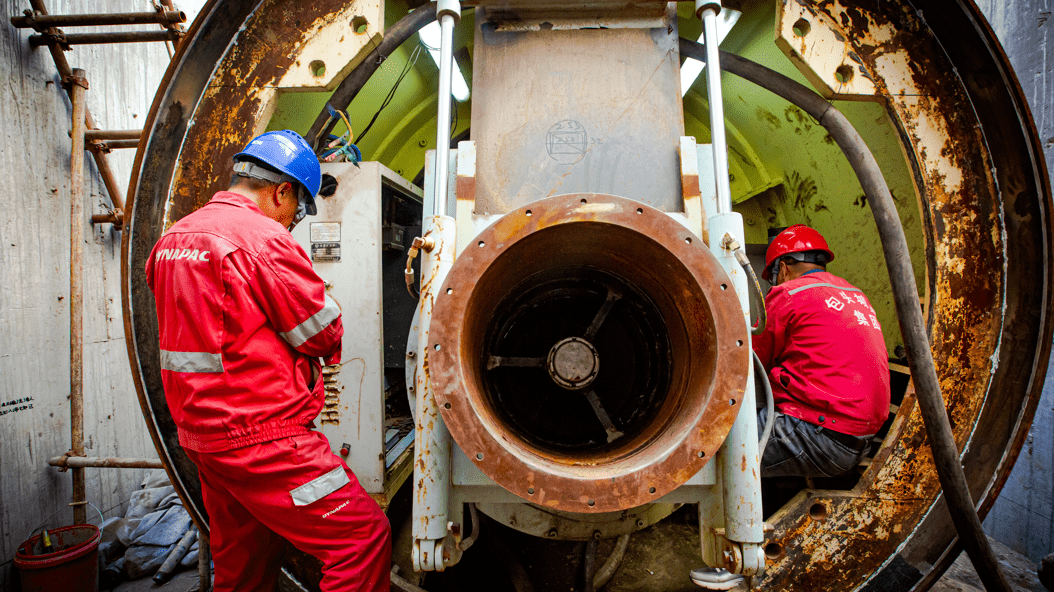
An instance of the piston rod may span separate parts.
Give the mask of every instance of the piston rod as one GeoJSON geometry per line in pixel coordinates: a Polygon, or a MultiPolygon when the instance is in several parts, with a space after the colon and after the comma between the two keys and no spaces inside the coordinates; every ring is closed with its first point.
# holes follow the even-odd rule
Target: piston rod
{"type": "Polygon", "coordinates": [[[437,13],[441,29],[441,49],[438,94],[436,174],[436,184],[433,216],[446,216],[448,193],[449,163],[450,159],[451,109],[452,98],[451,85],[453,54],[453,28],[460,19],[460,2],[453,0],[438,0],[437,13]]]}
{"type": "Polygon", "coordinates": [[[719,38],[717,16],[721,9],[720,3],[710,0],[696,0],[697,12],[702,18],[704,29],[706,60],[706,73],[709,114],[714,172],[716,180],[717,199],[716,212],[722,214],[732,212],[732,207],[728,167],[727,145],[721,83],[721,68],[719,54],[719,38]]]}

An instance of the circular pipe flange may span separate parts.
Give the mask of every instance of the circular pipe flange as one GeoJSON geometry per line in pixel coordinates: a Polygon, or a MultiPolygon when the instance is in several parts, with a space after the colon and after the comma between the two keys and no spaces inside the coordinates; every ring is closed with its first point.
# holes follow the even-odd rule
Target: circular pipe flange
{"type": "Polygon", "coordinates": [[[536,201],[502,217],[463,250],[438,294],[430,330],[427,367],[446,425],[467,456],[491,479],[530,502],[552,509],[589,513],[618,511],[656,501],[698,472],[717,453],[737,415],[749,363],[749,350],[742,310],[727,275],[703,242],[665,213],[635,201],[609,195],[573,194],[536,201]],[[626,336],[648,335],[646,348],[626,336]],[[561,421],[567,428],[542,433],[561,421]],[[572,439],[578,432],[596,434],[580,440],[572,439]]]}

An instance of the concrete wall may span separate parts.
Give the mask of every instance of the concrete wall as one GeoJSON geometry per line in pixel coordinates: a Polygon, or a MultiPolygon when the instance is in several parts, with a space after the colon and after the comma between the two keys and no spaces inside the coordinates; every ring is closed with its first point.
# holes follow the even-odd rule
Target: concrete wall
{"type": "MultiPolygon", "coordinates": [[[[989,535],[1036,561],[1054,550],[1054,428],[1054,364],[1049,368],[1043,395],[1027,442],[1000,497],[983,525],[989,535]]],[[[1043,144],[1048,169],[1054,172],[1054,0],[975,0],[999,38],[1014,68],[1028,101],[1043,144]]]]}
{"type": "MultiPolygon", "coordinates": [[[[32,31],[15,29],[8,20],[30,7],[28,0],[0,0],[0,194],[3,198],[3,214],[0,218],[0,589],[10,589],[15,548],[39,525],[54,527],[72,524],[70,475],[47,465],[47,459],[70,450],[69,373],[70,131],[71,107],[47,48],[32,49],[27,40],[32,31]]],[[[84,376],[86,455],[94,456],[156,457],[138,404],[129,369],[121,311],[120,278],[120,234],[108,224],[91,227],[89,216],[109,210],[109,199],[89,155],[85,172],[84,218],[77,228],[84,244],[84,376]]],[[[86,102],[101,129],[140,128],[170,58],[164,43],[78,46],[66,54],[71,66],[85,69],[90,84],[86,102]]],[[[143,470],[86,469],[87,498],[108,517],[124,511],[130,492],[140,486],[143,470]]],[[[53,14],[153,11],[151,0],[94,0],[88,3],[65,0],[46,0],[47,10],[53,14]]],[[[134,150],[112,152],[111,162],[122,188],[126,192],[134,150]]],[[[90,522],[99,523],[94,509],[89,508],[90,522]]],[[[129,29],[158,29],[147,25],[129,29]]]]}

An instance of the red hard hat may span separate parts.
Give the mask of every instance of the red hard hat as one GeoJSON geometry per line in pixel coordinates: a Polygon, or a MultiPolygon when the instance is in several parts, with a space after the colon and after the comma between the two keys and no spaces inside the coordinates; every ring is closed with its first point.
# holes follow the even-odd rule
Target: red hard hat
{"type": "Polygon", "coordinates": [[[781,257],[793,253],[812,251],[821,251],[827,254],[827,261],[833,260],[834,256],[822,235],[812,228],[802,224],[798,224],[787,228],[774,238],[767,250],[765,267],[762,272],[763,279],[770,281],[772,264],[781,257]]]}

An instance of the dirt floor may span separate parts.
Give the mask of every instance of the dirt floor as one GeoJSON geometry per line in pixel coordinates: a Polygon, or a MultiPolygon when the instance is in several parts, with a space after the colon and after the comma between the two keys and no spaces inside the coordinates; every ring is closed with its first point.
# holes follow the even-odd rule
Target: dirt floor
{"type": "MultiPolygon", "coordinates": [[[[1046,592],[1045,588],[1040,584],[1036,572],[1037,566],[1026,557],[1015,552],[1008,547],[992,539],[991,543],[1015,590],[1022,592],[1046,592]]],[[[930,592],[985,592],[983,587],[966,554],[963,553],[937,584],[932,587],[930,592]]],[[[152,591],[175,592],[196,592],[198,581],[197,571],[193,569],[181,572],[163,586],[156,585],[149,577],[123,583],[116,588],[114,592],[145,592],[152,591]]],[[[700,590],[687,584],[685,590],[700,590]]]]}

